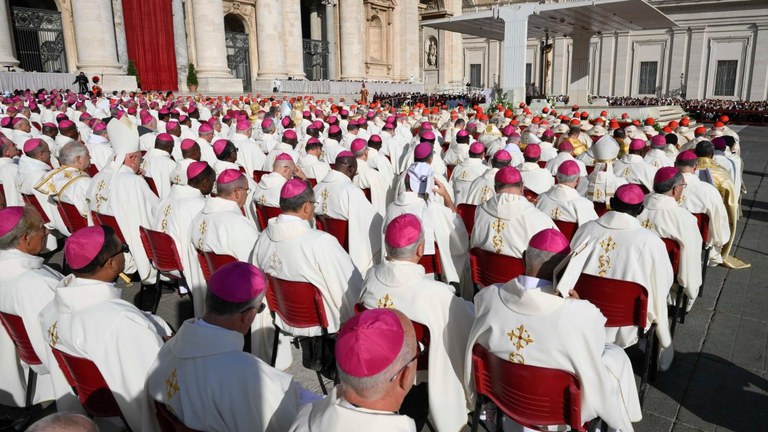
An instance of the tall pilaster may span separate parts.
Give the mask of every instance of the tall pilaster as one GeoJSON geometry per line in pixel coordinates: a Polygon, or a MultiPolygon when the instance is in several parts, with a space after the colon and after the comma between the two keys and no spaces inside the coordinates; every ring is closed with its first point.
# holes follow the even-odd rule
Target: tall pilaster
{"type": "Polygon", "coordinates": [[[337,63],[337,48],[336,25],[335,20],[337,0],[322,0],[322,2],[325,6],[325,19],[326,39],[329,43],[328,68],[328,80],[338,80],[337,63]]]}
{"type": "Polygon", "coordinates": [[[525,75],[528,17],[532,11],[532,6],[524,5],[518,9],[512,10],[505,8],[500,9],[499,17],[504,20],[505,29],[504,40],[502,46],[502,56],[503,66],[501,72],[500,86],[502,90],[514,104],[525,101],[525,75]]]}
{"type": "Polygon", "coordinates": [[[9,4],[9,0],[0,0],[0,66],[14,66],[19,65],[20,62],[14,57],[14,52],[10,11],[9,4]]]}
{"type": "MultiPolygon", "coordinates": [[[[286,75],[286,62],[283,41],[283,32],[282,1],[266,0],[256,0],[257,39],[259,56],[259,67],[258,80],[263,81],[270,81],[275,78],[284,78],[286,75]]],[[[271,84],[267,86],[271,89],[271,84]]]]}
{"type": "Polygon", "coordinates": [[[188,54],[183,3],[183,0],[172,0],[173,25],[174,41],[174,51],[176,56],[177,70],[177,79],[180,91],[184,91],[187,89],[186,82],[186,77],[188,70],[189,58],[188,54]]]}
{"type": "Polygon", "coordinates": [[[281,0],[282,6],[283,33],[282,37],[286,72],[288,76],[295,78],[303,79],[305,75],[303,64],[303,50],[301,20],[301,4],[300,0],[281,0]]]}
{"type": "Polygon", "coordinates": [[[364,27],[365,19],[363,4],[363,0],[340,0],[340,40],[343,41],[341,48],[341,70],[340,79],[345,80],[362,80],[365,78],[364,67],[364,59],[366,52],[364,44],[365,38],[365,31],[364,27]]]}
{"type": "Polygon", "coordinates": [[[195,40],[196,62],[199,84],[199,91],[216,93],[229,92],[242,93],[242,80],[232,77],[227,64],[222,0],[192,0],[195,40]]]}
{"type": "Polygon", "coordinates": [[[589,77],[590,45],[591,33],[587,32],[579,32],[571,35],[573,43],[573,47],[571,65],[571,71],[569,89],[569,103],[581,105],[587,105],[589,93],[589,77]]]}
{"type": "Polygon", "coordinates": [[[125,30],[125,24],[122,5],[122,0],[111,0],[112,6],[114,25],[114,30],[116,41],[117,56],[121,69],[127,70],[129,58],[125,30]]]}

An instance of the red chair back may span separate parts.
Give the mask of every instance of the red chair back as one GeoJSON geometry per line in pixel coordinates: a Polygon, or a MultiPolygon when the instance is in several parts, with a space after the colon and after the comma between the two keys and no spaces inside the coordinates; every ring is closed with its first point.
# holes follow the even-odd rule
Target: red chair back
{"type": "Polygon", "coordinates": [[[447,179],[451,179],[452,175],[453,172],[456,167],[456,165],[446,165],[447,172],[446,177],[447,179]]]}
{"type": "Polygon", "coordinates": [[[254,170],[253,173],[253,178],[256,183],[259,183],[262,177],[270,173],[269,171],[258,170],[254,170]]]}
{"type": "Polygon", "coordinates": [[[87,413],[95,417],[123,417],[119,407],[112,393],[102,375],[95,364],[91,360],[74,356],[52,348],[56,358],[62,371],[67,370],[72,380],[80,402],[87,413]]]}
{"type": "Polygon", "coordinates": [[[68,230],[72,233],[88,226],[87,218],[83,216],[75,206],[71,204],[62,201],[58,201],[57,206],[64,222],[68,230]]]}
{"type": "Polygon", "coordinates": [[[93,164],[91,164],[86,170],[89,176],[93,178],[95,175],[99,173],[99,171],[97,167],[93,164]]]}
{"type": "Polygon", "coordinates": [[[581,274],[574,288],[580,298],[591,302],[601,311],[606,318],[606,327],[637,326],[642,329],[646,327],[648,294],[646,288],[637,283],[607,278],[586,274],[581,274]]]}
{"type": "Polygon", "coordinates": [[[168,409],[166,405],[158,401],[154,401],[156,412],[156,416],[161,432],[200,432],[185,425],[168,409]]]}
{"type": "Polygon", "coordinates": [[[362,190],[367,200],[372,203],[371,192],[370,188],[362,188],[362,190]]]}
{"type": "Polygon", "coordinates": [[[523,194],[527,200],[531,203],[535,205],[537,201],[538,197],[538,194],[524,187],[523,194]]]}
{"type": "Polygon", "coordinates": [[[159,196],[158,190],[153,178],[147,177],[145,176],[144,178],[147,183],[152,191],[156,196],[159,196]]]}
{"type": "Polygon", "coordinates": [[[540,161],[537,161],[538,166],[543,169],[546,168],[547,161],[543,161],[539,160],[540,161]]]}
{"type": "Polygon", "coordinates": [[[0,183],[0,195],[2,195],[4,199],[5,197],[4,187],[2,183],[0,183]]]}
{"type": "Polygon", "coordinates": [[[27,194],[22,194],[22,198],[26,205],[29,205],[35,208],[41,216],[45,223],[51,222],[47,215],[43,209],[36,196],[27,194]]]}
{"type": "Polygon", "coordinates": [[[483,286],[487,286],[498,283],[505,283],[525,273],[525,267],[522,259],[504,255],[498,254],[475,247],[470,250],[470,264],[473,283],[483,286]]]}
{"type": "Polygon", "coordinates": [[[693,213],[697,220],[697,225],[701,235],[704,242],[707,242],[709,235],[709,224],[710,220],[708,215],[704,213],[693,213]]]}
{"type": "MultiPolygon", "coordinates": [[[[423,346],[424,352],[417,360],[417,370],[428,370],[429,358],[429,347],[431,338],[429,328],[425,325],[415,321],[411,321],[414,327],[416,339],[423,346]]],[[[363,304],[358,303],[353,307],[356,314],[362,313],[363,311],[368,310],[363,304]]]]}
{"type": "Polygon", "coordinates": [[[679,270],[680,260],[681,255],[680,246],[676,241],[668,238],[661,238],[664,243],[673,269],[673,274],[677,275],[679,270]]]}
{"type": "Polygon", "coordinates": [[[474,226],[475,216],[477,206],[470,204],[459,204],[456,209],[464,224],[467,230],[468,234],[472,235],[471,234],[474,226]]]}
{"type": "Polygon", "coordinates": [[[256,208],[256,212],[259,224],[262,231],[266,228],[268,224],[268,220],[278,216],[281,214],[281,209],[278,207],[273,207],[260,204],[257,203],[255,206],[256,208]]]}
{"type": "Polygon", "coordinates": [[[267,274],[269,282],[267,293],[267,302],[271,310],[277,314],[287,325],[297,328],[306,328],[318,326],[325,329],[329,326],[324,307],[323,299],[317,287],[308,282],[287,281],[267,274]]]}
{"type": "Polygon", "coordinates": [[[581,423],[581,398],[580,381],[575,375],[566,371],[510,362],[489,352],[481,345],[475,344],[472,349],[472,357],[473,375],[477,394],[488,398],[508,417],[524,427],[539,430],[541,426],[567,425],[577,431],[585,431],[584,427],[581,423]]]}
{"type": "Polygon", "coordinates": [[[442,271],[441,256],[437,243],[434,244],[435,253],[431,255],[423,255],[418,264],[422,266],[427,274],[434,274],[439,276],[442,275],[442,271]]]}
{"type": "Polygon", "coordinates": [[[599,202],[593,202],[593,205],[596,213],[599,217],[604,215],[609,209],[607,203],[599,202]]]}
{"type": "Polygon", "coordinates": [[[316,178],[307,178],[306,180],[310,183],[313,188],[317,185],[318,181],[316,178]]]}
{"type": "Polygon", "coordinates": [[[603,136],[593,135],[591,137],[592,142],[595,143],[601,139],[602,137],[603,136]]]}
{"type": "Polygon", "coordinates": [[[554,220],[554,222],[557,227],[566,238],[570,241],[573,237],[578,227],[578,224],[574,222],[567,222],[558,220],[554,220]]]}
{"type": "Polygon", "coordinates": [[[588,175],[592,173],[595,169],[595,166],[593,165],[589,166],[586,166],[586,171],[588,175]]]}
{"type": "Polygon", "coordinates": [[[237,261],[237,258],[229,255],[221,255],[210,252],[206,252],[196,249],[198,258],[203,274],[205,280],[208,281],[211,275],[219,268],[228,263],[237,261]]]}
{"type": "Polygon", "coordinates": [[[94,224],[104,226],[108,226],[114,230],[119,239],[123,242],[125,242],[125,238],[119,226],[115,217],[110,215],[105,214],[96,212],[92,212],[92,216],[94,224]]]}
{"type": "Polygon", "coordinates": [[[348,221],[332,218],[325,215],[316,215],[317,221],[318,221],[317,228],[330,234],[336,238],[345,251],[349,252],[348,241],[348,221]]]}
{"type": "Polygon", "coordinates": [[[22,318],[16,315],[0,312],[0,322],[6,330],[16,347],[17,353],[20,359],[28,365],[38,365],[42,364],[34,350],[23,322],[22,318]]]}
{"type": "Polygon", "coordinates": [[[148,229],[142,226],[140,230],[141,239],[147,251],[147,255],[157,270],[161,272],[172,272],[174,271],[183,272],[183,266],[175,242],[171,236],[165,233],[148,229]]]}

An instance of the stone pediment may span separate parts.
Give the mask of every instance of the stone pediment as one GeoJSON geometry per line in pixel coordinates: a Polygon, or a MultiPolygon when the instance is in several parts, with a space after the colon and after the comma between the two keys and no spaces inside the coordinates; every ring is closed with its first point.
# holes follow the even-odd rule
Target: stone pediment
{"type": "Polygon", "coordinates": [[[420,15],[421,19],[435,19],[448,17],[453,16],[453,13],[447,10],[445,6],[445,0],[421,0],[419,6],[420,15]]]}

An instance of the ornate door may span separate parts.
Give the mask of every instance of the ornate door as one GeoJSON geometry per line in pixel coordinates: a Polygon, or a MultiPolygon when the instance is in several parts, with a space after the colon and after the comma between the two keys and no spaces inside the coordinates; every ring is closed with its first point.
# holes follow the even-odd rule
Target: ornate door
{"type": "Polygon", "coordinates": [[[27,71],[46,72],[63,72],[67,70],[65,49],[60,12],[40,9],[34,9],[18,7],[13,7],[13,24],[17,56],[20,63],[20,67],[27,71]]]}
{"type": "Polygon", "coordinates": [[[249,54],[249,38],[247,33],[231,32],[225,32],[228,66],[234,76],[243,80],[243,90],[248,93],[251,89],[249,54]]]}
{"type": "Polygon", "coordinates": [[[304,65],[304,71],[308,80],[328,80],[328,75],[329,44],[327,41],[307,39],[303,39],[304,65]]]}

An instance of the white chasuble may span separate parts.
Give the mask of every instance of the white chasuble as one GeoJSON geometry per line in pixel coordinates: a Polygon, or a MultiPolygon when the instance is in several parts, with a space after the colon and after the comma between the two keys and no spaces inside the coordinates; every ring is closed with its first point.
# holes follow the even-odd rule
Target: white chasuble
{"type": "Polygon", "coordinates": [[[616,176],[624,178],[629,183],[641,185],[645,187],[648,191],[652,191],[654,178],[657,168],[645,163],[642,156],[633,154],[629,154],[614,162],[613,167],[613,171],[616,176]]]}
{"type": "Polygon", "coordinates": [[[298,159],[297,165],[309,179],[314,179],[318,182],[324,178],[331,169],[328,163],[318,159],[318,157],[312,154],[304,154],[298,159]]]}
{"type": "Polygon", "coordinates": [[[261,150],[257,144],[246,136],[239,133],[237,133],[232,137],[231,141],[238,150],[237,161],[240,165],[244,167],[246,171],[246,175],[252,176],[254,170],[263,170],[263,168],[267,158],[266,154],[261,150]]]}
{"type": "Polygon", "coordinates": [[[728,221],[728,214],[721,195],[715,187],[708,183],[701,181],[698,176],[692,173],[684,173],[683,176],[687,185],[684,189],[680,204],[684,208],[693,214],[699,213],[706,214],[709,218],[708,238],[703,240],[718,249],[722,248],[724,244],[728,242],[730,238],[730,229],[728,221]]]}
{"type": "Polygon", "coordinates": [[[542,194],[555,185],[554,178],[550,172],[543,168],[539,167],[537,163],[529,162],[524,162],[519,168],[523,181],[524,187],[537,194],[542,194]]]}
{"type": "Polygon", "coordinates": [[[152,178],[157,189],[158,195],[161,199],[167,197],[170,191],[171,185],[173,178],[172,174],[176,168],[176,162],[171,158],[170,154],[163,150],[153,148],[148,151],[144,158],[144,163],[142,167],[144,171],[144,176],[152,178]]]}
{"type": "Polygon", "coordinates": [[[467,202],[470,188],[473,182],[485,173],[488,169],[481,158],[468,158],[455,167],[450,179],[454,194],[456,203],[463,203],[467,202]]]}
{"type": "Polygon", "coordinates": [[[573,222],[581,225],[589,221],[599,218],[595,211],[593,203],[580,195],[577,190],[572,187],[558,183],[545,193],[539,195],[537,200],[536,207],[544,213],[550,216],[553,221],[573,222]]]}
{"type": "Polygon", "coordinates": [[[2,157],[0,160],[0,185],[2,185],[5,196],[5,201],[7,206],[19,206],[23,205],[23,200],[16,184],[16,178],[18,171],[18,161],[12,158],[2,157]]]}
{"type": "Polygon", "coordinates": [[[472,182],[463,201],[455,200],[456,205],[464,203],[475,205],[479,205],[487,201],[495,195],[495,174],[500,170],[497,168],[490,168],[483,174],[472,182]]]}
{"type": "Polygon", "coordinates": [[[191,240],[194,247],[203,251],[215,253],[221,255],[230,255],[241,261],[247,262],[254,245],[258,236],[258,231],[255,225],[245,217],[236,202],[218,197],[207,197],[203,210],[192,220],[191,240]]]}
{"type": "MultiPolygon", "coordinates": [[[[87,199],[87,192],[91,185],[92,179],[84,172],[76,168],[68,166],[62,166],[45,174],[41,180],[36,186],[35,190],[40,193],[47,196],[47,200],[55,207],[57,202],[63,202],[74,205],[82,216],[90,221],[91,217],[87,199]]],[[[65,230],[61,232],[66,235],[71,234],[66,227],[61,227],[65,230]]]]}
{"type": "Polygon", "coordinates": [[[366,160],[357,159],[357,171],[353,179],[353,183],[361,189],[369,189],[371,199],[370,201],[376,211],[383,217],[386,211],[386,207],[391,200],[391,182],[388,183],[383,175],[378,170],[372,169],[366,160]]]}

